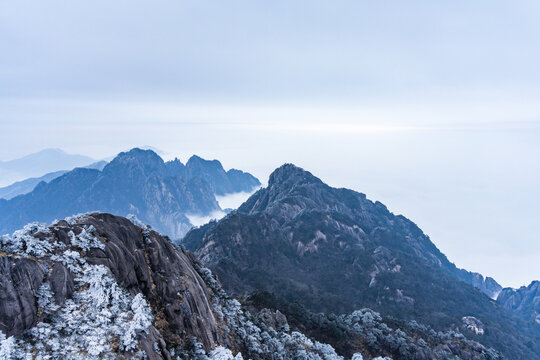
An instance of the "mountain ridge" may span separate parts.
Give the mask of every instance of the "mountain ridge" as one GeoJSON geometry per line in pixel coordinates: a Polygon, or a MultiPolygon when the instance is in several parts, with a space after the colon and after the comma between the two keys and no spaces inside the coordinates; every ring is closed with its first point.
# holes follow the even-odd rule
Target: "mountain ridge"
{"type": "Polygon", "coordinates": [[[215,272],[228,291],[239,296],[262,290],[301,304],[311,311],[345,313],[364,306],[369,307],[386,315],[418,320],[439,329],[463,328],[478,340],[499,349],[509,357],[539,358],[538,339],[525,346],[517,336],[532,339],[538,336],[538,329],[520,320],[491,299],[500,287],[494,280],[458,268],[446,258],[416,224],[401,215],[394,215],[382,203],[369,201],[365,194],[346,189],[331,188],[310,173],[291,164],[285,164],[270,175],[268,187],[258,191],[236,210],[221,220],[190,231],[182,241],[187,248],[193,250],[203,263],[215,272]],[[482,335],[475,333],[479,328],[471,324],[470,316],[482,320],[482,335]]]}
{"type": "MultiPolygon", "coordinates": [[[[322,187],[326,190],[332,189],[318,178],[309,172],[302,169],[292,164],[288,163],[283,165],[277,169],[270,175],[268,183],[268,195],[259,200],[256,194],[239,207],[238,212],[250,214],[266,212],[275,213],[271,207],[269,210],[265,208],[266,204],[270,206],[274,202],[286,201],[286,197],[290,195],[294,197],[294,191],[295,187],[310,183],[322,187]],[[285,199],[275,198],[280,196],[285,197],[285,199]]],[[[493,298],[503,288],[492,278],[488,277],[484,278],[480,273],[472,273],[462,269],[457,268],[454,264],[450,263],[445,255],[441,253],[429,239],[429,237],[424,236],[425,245],[432,253],[432,259],[434,263],[441,263],[446,262],[446,265],[451,268],[455,276],[464,281],[474,286],[493,298]]],[[[350,210],[345,207],[341,206],[331,199],[326,198],[324,199],[318,199],[318,203],[313,202],[301,204],[302,207],[316,208],[320,210],[328,210],[333,206],[335,211],[341,212],[350,215],[350,210]]],[[[373,201],[373,205],[376,211],[382,211],[408,223],[413,228],[412,233],[422,233],[416,224],[402,215],[395,215],[389,211],[385,205],[378,201],[373,201]]],[[[356,193],[364,201],[369,201],[365,194],[356,192],[345,188],[335,188],[336,192],[343,197],[349,196],[351,192],[356,193]]],[[[305,199],[313,199],[314,194],[306,194],[305,199]]],[[[292,218],[295,214],[293,209],[293,213],[287,214],[287,218],[292,218]]]]}
{"type": "MultiPolygon", "coordinates": [[[[25,180],[18,181],[10,185],[0,188],[0,198],[4,199],[9,200],[19,195],[23,195],[28,193],[32,191],[41,181],[48,183],[56,178],[70,171],[68,170],[58,170],[60,171],[51,172],[39,177],[25,179],[25,180]]],[[[99,161],[83,167],[93,169],[102,170],[107,163],[106,161],[99,161]]]]}
{"type": "MultiPolygon", "coordinates": [[[[186,174],[184,167],[179,161],[165,162],[157,154],[150,150],[134,149],[128,152],[121,153],[104,167],[102,171],[90,169],[77,168],[47,183],[41,182],[30,193],[7,200],[0,199],[0,232],[5,233],[13,231],[28,222],[35,221],[47,222],[73,214],[97,210],[115,213],[125,216],[132,213],[151,224],[158,230],[175,238],[181,237],[192,225],[185,214],[208,214],[221,209],[217,203],[212,185],[217,180],[209,178],[207,173],[197,173],[196,171],[186,174]]],[[[260,184],[257,179],[247,173],[244,177],[232,179],[236,186],[247,191],[260,184]]],[[[227,174],[221,166],[219,175],[227,174]]],[[[203,170],[206,163],[202,163],[203,170]]]]}

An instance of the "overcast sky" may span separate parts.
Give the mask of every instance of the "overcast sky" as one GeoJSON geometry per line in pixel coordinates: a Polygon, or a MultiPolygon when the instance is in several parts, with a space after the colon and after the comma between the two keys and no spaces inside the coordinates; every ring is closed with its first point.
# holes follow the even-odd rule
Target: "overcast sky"
{"type": "Polygon", "coordinates": [[[414,220],[443,252],[459,266],[494,277],[505,286],[520,286],[540,277],[540,186],[540,45],[539,1],[263,1],[60,1],[0,1],[0,160],[8,160],[52,146],[100,159],[134,146],[151,145],[185,161],[192,153],[221,160],[225,166],[248,170],[265,181],[271,170],[285,162],[295,162],[332,185],[353,188],[414,220]]]}

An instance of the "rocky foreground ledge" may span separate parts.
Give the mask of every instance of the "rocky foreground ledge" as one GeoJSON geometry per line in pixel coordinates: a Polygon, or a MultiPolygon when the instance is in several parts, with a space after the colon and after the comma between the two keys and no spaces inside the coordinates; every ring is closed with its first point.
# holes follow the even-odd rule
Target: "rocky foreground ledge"
{"type": "Polygon", "coordinates": [[[341,359],[330,346],[313,341],[296,332],[291,332],[284,316],[266,311],[259,319],[242,310],[239,302],[227,297],[209,270],[205,269],[190,253],[176,247],[170,241],[143,224],[136,225],[128,219],[108,214],[92,213],[65,219],[48,226],[31,224],[9,236],[2,236],[0,246],[0,359],[44,358],[64,359],[68,358],[103,359],[129,358],[168,359],[243,359],[242,354],[253,359],[290,359],[299,356],[315,359],[341,359]]]}

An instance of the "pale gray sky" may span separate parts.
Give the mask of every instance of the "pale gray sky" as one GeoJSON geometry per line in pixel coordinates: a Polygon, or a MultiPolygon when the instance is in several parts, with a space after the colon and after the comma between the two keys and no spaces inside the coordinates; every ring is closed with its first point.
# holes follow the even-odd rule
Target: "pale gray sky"
{"type": "Polygon", "coordinates": [[[518,286],[540,278],[537,260],[540,255],[540,192],[537,179],[540,175],[540,45],[540,24],[537,19],[540,8],[538,1],[330,1],[139,1],[0,1],[0,160],[7,160],[53,146],[99,159],[136,145],[152,145],[184,160],[193,153],[222,160],[225,166],[249,170],[264,181],[272,170],[285,162],[294,162],[335,186],[344,186],[363,192],[416,222],[457,265],[495,277],[504,285],[518,286]]]}

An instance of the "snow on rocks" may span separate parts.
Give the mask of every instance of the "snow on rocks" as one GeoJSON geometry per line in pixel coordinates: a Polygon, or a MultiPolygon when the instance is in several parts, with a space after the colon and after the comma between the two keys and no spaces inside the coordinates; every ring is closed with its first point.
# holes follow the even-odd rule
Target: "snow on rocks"
{"type": "MultiPolygon", "coordinates": [[[[138,338],[148,332],[154,320],[150,308],[142,293],[133,297],[115,281],[111,273],[110,269],[102,265],[89,265],[82,254],[93,248],[105,249],[104,243],[94,235],[95,230],[93,226],[81,225],[79,234],[75,234],[71,229],[68,233],[69,245],[57,241],[51,235],[51,229],[41,224],[32,223],[8,236],[1,236],[0,248],[7,256],[42,259],[51,272],[54,263],[62,263],[73,276],[75,290],[72,297],[66,300],[62,306],[56,304],[49,281],[42,284],[36,293],[40,316],[36,325],[23,333],[19,338],[12,337],[6,338],[5,334],[0,333],[0,359],[25,359],[29,358],[48,359],[115,359],[118,351],[128,354],[130,358],[141,359],[146,357],[139,347],[138,338]]],[[[85,216],[80,215],[68,219],[68,223],[73,225],[85,216]]]]}

